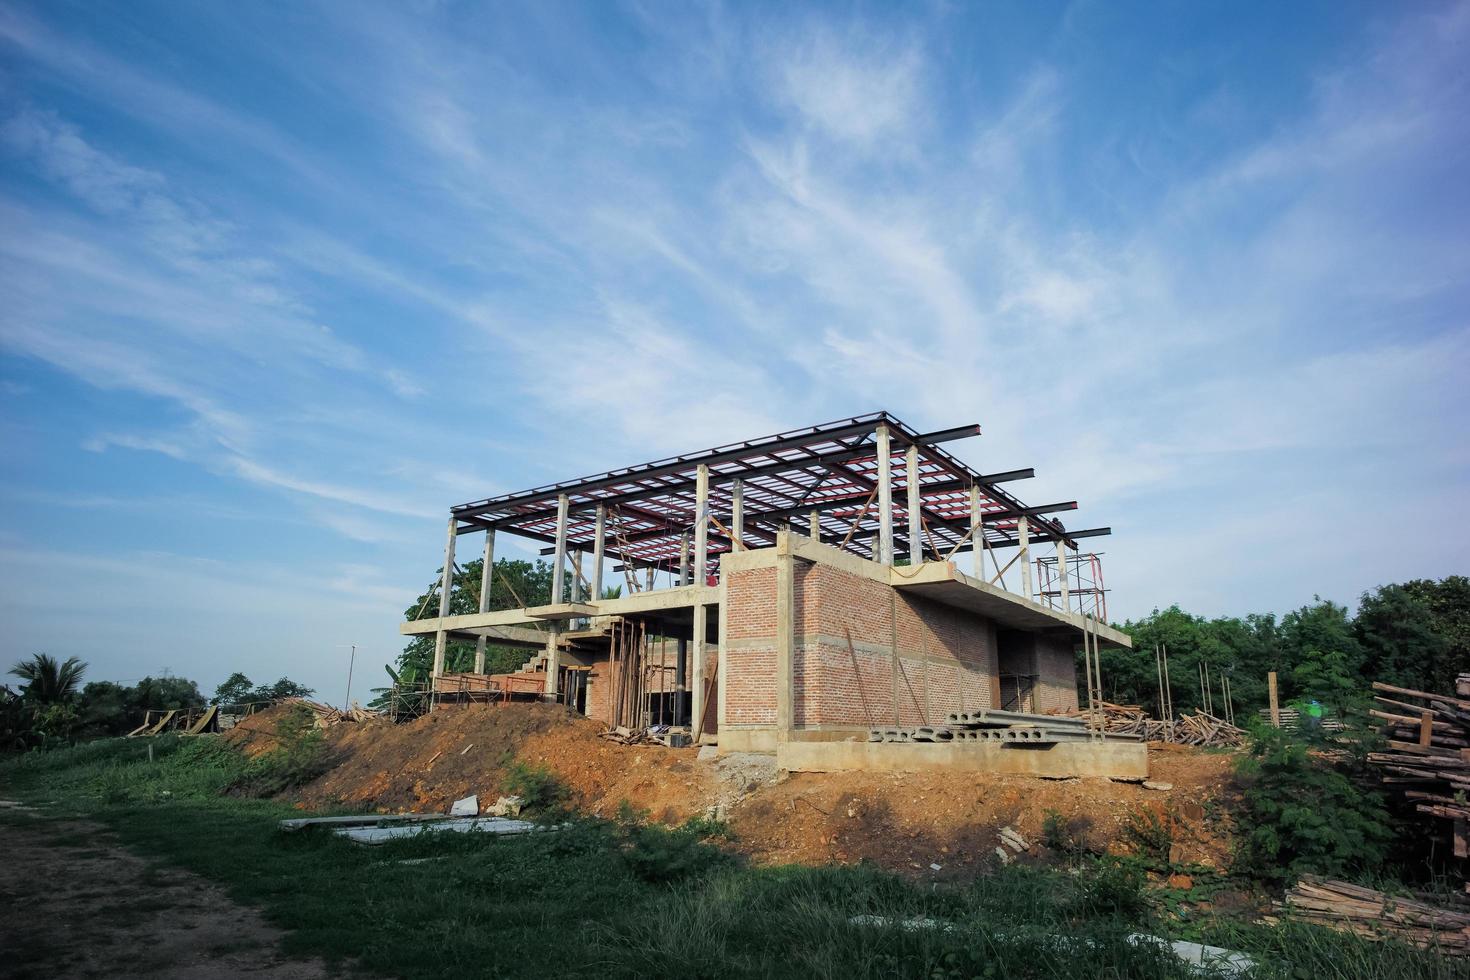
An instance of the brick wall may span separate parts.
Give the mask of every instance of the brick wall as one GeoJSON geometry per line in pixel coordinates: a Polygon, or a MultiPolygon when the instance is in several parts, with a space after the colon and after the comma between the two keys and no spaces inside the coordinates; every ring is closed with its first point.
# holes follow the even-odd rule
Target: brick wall
{"type": "Polygon", "coordinates": [[[1078,697],[1077,686],[1079,678],[1076,667],[1075,644],[1067,638],[1042,635],[1037,638],[1036,653],[1037,677],[1034,690],[1036,710],[1043,712],[1074,709],[1078,707],[1078,697]]]}
{"type": "MultiPolygon", "coordinates": [[[[830,566],[797,561],[794,572],[793,722],[797,727],[913,725],[943,721],[948,712],[992,706],[993,681],[997,673],[995,625],[973,614],[902,593],[882,583],[830,566]]],[[[775,722],[775,568],[730,571],[726,580],[727,610],[726,724],[734,725],[769,725],[775,722]]]]}
{"type": "Polygon", "coordinates": [[[773,567],[725,572],[727,603],[725,614],[725,725],[772,725],[776,718],[775,659],[776,609],[776,571],[773,567]]]}

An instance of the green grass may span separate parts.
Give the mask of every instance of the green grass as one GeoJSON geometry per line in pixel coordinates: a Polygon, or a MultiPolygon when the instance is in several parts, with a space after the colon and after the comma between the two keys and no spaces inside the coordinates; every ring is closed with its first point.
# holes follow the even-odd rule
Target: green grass
{"type": "MultiPolygon", "coordinates": [[[[157,740],[152,764],[139,741],[114,740],[0,762],[3,791],[29,801],[51,801],[45,812],[63,816],[82,813],[107,823],[135,850],[224,884],[235,899],[258,907],[287,933],[284,950],[372,974],[418,978],[460,974],[509,977],[606,976],[906,978],[1189,977],[1177,960],[1126,940],[1128,933],[1179,931],[1141,887],[1138,871],[1115,863],[1079,860],[1066,871],[1012,867],[961,886],[925,886],[868,867],[750,869],[711,842],[726,830],[699,822],[677,831],[644,825],[629,812],[621,823],[573,819],[564,830],[510,838],[449,834],[361,848],[325,833],[281,834],[275,821],[300,812],[276,801],[236,797],[249,766],[215,739],[157,740]],[[857,916],[879,917],[881,925],[853,921],[857,916]]],[[[1461,964],[1399,946],[1370,943],[1305,925],[1271,928],[1214,920],[1190,925],[1199,938],[1258,956],[1263,977],[1470,977],[1461,964]]]]}

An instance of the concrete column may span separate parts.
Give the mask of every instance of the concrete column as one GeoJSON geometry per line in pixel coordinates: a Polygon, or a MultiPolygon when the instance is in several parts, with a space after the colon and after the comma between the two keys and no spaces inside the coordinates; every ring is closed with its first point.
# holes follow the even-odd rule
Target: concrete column
{"type": "Polygon", "coordinates": [[[1064,613],[1070,612],[1069,597],[1068,563],[1066,545],[1064,541],[1058,539],[1057,546],[1057,562],[1059,574],[1061,608],[1064,613]]]}
{"type": "Polygon", "coordinates": [[[776,620],[776,736],[778,741],[788,741],[794,724],[794,559],[789,531],[783,529],[777,533],[776,590],[775,604],[776,620]]]}
{"type": "Polygon", "coordinates": [[[1028,600],[1035,600],[1032,585],[1032,577],[1031,560],[1029,556],[1029,519],[1024,515],[1018,518],[1017,526],[1020,554],[1018,560],[1021,566],[1022,595],[1028,600]]]}
{"type": "Polygon", "coordinates": [[[743,504],[743,481],[737,479],[733,481],[732,490],[732,513],[730,530],[733,538],[733,550],[738,551],[746,550],[743,540],[744,509],[743,504]]]}
{"type": "Polygon", "coordinates": [[[910,445],[907,450],[906,461],[906,477],[909,548],[910,563],[916,567],[923,562],[923,538],[921,508],[921,496],[919,482],[919,451],[917,445],[910,445]]]}
{"type": "Polygon", "coordinates": [[[557,520],[555,535],[555,553],[552,589],[550,601],[553,605],[564,601],[565,567],[567,556],[567,532],[569,501],[567,494],[561,494],[558,498],[557,520]]]}
{"type": "Polygon", "coordinates": [[[812,510],[809,515],[809,534],[813,541],[819,542],[821,538],[820,515],[818,510],[812,510]]]}
{"type": "MultiPolygon", "coordinates": [[[[441,592],[439,604],[439,619],[449,616],[450,600],[453,583],[457,520],[452,514],[448,522],[448,529],[441,583],[441,592]]],[[[447,633],[441,629],[436,632],[432,677],[438,677],[444,673],[447,641],[447,633]]]]}
{"type": "Polygon", "coordinates": [[[596,508],[595,527],[595,541],[593,555],[592,584],[593,594],[590,599],[597,601],[601,600],[603,593],[603,572],[605,561],[605,544],[604,540],[606,519],[606,510],[605,505],[599,503],[596,508]]]}
{"type": "Polygon", "coordinates": [[[876,429],[876,452],[878,469],[879,550],[880,554],[879,561],[886,565],[892,565],[894,557],[893,528],[893,503],[892,498],[890,434],[887,425],[879,425],[876,429]]]}
{"type": "Polygon", "coordinates": [[[977,579],[984,580],[985,576],[984,563],[984,555],[985,551],[983,529],[983,512],[980,499],[981,494],[979,486],[972,486],[970,490],[970,504],[972,528],[972,546],[974,575],[977,579]]]}
{"type": "MultiPolygon", "coordinates": [[[[691,711],[691,730],[701,728],[705,700],[707,608],[701,600],[693,607],[693,647],[691,711]]],[[[709,470],[707,464],[698,464],[696,476],[696,503],[697,517],[694,530],[694,542],[693,571],[695,584],[702,587],[706,584],[708,552],[709,490],[709,470]]]]}
{"type": "Polygon", "coordinates": [[[694,549],[693,562],[695,584],[705,585],[708,555],[709,507],[709,470],[707,464],[698,464],[696,476],[696,504],[697,514],[694,529],[694,549]]]}
{"type": "Polygon", "coordinates": [[[683,586],[690,584],[690,538],[687,533],[681,536],[680,547],[679,585],[683,586]]]}
{"type": "MultiPolygon", "coordinates": [[[[688,719],[683,716],[683,693],[688,690],[689,641],[680,636],[676,643],[675,686],[677,692],[674,716],[676,725],[688,723],[688,719]]],[[[679,586],[690,585],[690,537],[687,533],[681,536],[680,545],[679,586]]]]}
{"type": "Polygon", "coordinates": [[[560,665],[559,648],[558,642],[560,629],[559,624],[553,624],[548,633],[545,652],[546,666],[544,690],[548,700],[554,700],[558,693],[558,678],[560,665]]]}
{"type": "MultiPolygon", "coordinates": [[[[478,611],[484,613],[489,611],[492,585],[494,558],[495,529],[488,529],[485,533],[481,587],[478,611]]],[[[485,673],[486,637],[477,637],[474,673],[485,673]]]]}

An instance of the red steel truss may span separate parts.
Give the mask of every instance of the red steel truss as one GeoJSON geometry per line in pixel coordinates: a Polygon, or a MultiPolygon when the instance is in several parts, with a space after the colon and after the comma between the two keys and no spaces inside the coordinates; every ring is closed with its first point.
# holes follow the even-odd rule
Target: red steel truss
{"type": "Polygon", "coordinates": [[[595,507],[605,507],[604,552],[628,565],[673,570],[679,563],[684,538],[697,521],[696,472],[701,463],[709,467],[710,560],[733,548],[731,537],[738,532],[747,548],[771,545],[780,526],[793,523],[805,533],[811,512],[817,512],[823,541],[865,556],[879,527],[876,430],[885,425],[890,435],[894,552],[908,555],[907,486],[918,480],[926,560],[968,550],[971,521],[970,488],[979,487],[986,546],[1001,549],[1018,545],[1017,520],[1026,515],[1033,544],[1062,540],[1075,549],[1077,539],[1110,533],[1108,528],[1073,531],[1048,514],[1077,508],[1074,501],[1029,508],[1000,485],[1033,476],[1030,469],[983,475],[941,448],[939,444],[980,434],[978,424],[920,434],[886,412],[878,412],[455,506],[458,534],[493,529],[547,542],[555,542],[559,496],[569,498],[568,550],[592,552],[595,540],[595,507]],[[732,528],[734,483],[742,483],[744,527],[732,528]],[[918,447],[918,467],[908,474],[905,457],[909,446],[918,447]]]}

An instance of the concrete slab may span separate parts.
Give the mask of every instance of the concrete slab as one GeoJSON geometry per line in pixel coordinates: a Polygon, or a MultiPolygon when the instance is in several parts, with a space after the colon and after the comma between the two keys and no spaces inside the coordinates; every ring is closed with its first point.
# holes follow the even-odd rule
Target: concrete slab
{"type": "Polygon", "coordinates": [[[1041,746],[979,742],[915,743],[825,742],[792,742],[781,742],[776,746],[777,766],[792,771],[838,771],[853,770],[915,772],[939,770],[1045,776],[1085,776],[1146,778],[1148,773],[1147,745],[1140,743],[1098,742],[1062,742],[1041,746]]]}

